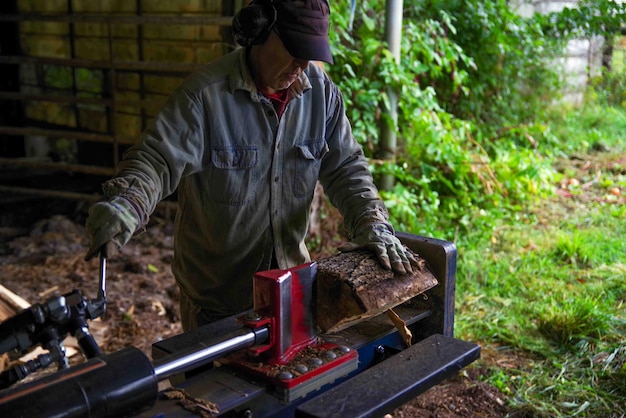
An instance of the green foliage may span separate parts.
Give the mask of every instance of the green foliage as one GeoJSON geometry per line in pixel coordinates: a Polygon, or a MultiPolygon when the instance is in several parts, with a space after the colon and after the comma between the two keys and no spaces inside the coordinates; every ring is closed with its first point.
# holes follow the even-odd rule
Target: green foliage
{"type": "MultiPolygon", "coordinates": [[[[439,23],[434,21],[414,23],[409,21],[405,30],[413,36],[403,38],[403,64],[397,65],[386,49],[383,40],[384,16],[384,2],[380,1],[360,2],[354,29],[350,30],[350,15],[346,4],[338,3],[333,8],[333,29],[331,35],[334,46],[334,64],[330,70],[332,76],[340,87],[344,95],[347,114],[352,123],[354,136],[364,147],[369,157],[376,156],[379,127],[385,102],[388,101],[387,89],[392,88],[401,93],[398,128],[401,136],[406,119],[410,122],[416,113],[435,111],[440,110],[434,89],[421,89],[417,77],[424,72],[439,72],[452,65],[449,59],[442,59],[437,66],[430,66],[433,55],[440,55],[430,47],[436,41],[432,38],[440,29],[439,23]],[[413,51],[406,50],[413,43],[413,51]]],[[[445,50],[444,56],[454,55],[452,51],[445,50]]]]}
{"type": "Polygon", "coordinates": [[[605,104],[611,106],[626,109],[626,71],[619,72],[607,71],[605,70],[602,75],[591,80],[592,94],[592,99],[599,103],[605,104]]]}
{"type": "Polygon", "coordinates": [[[396,91],[400,97],[396,130],[400,140],[395,161],[372,161],[374,175],[392,174],[397,180],[395,190],[383,193],[395,226],[409,232],[439,230],[437,235],[448,238],[478,221],[488,225],[490,217],[484,216],[485,210],[499,209],[546,194],[551,172],[536,148],[544,142],[553,141],[549,131],[534,123],[521,123],[535,110],[529,97],[533,95],[535,101],[543,102],[550,89],[536,89],[535,81],[552,82],[539,65],[541,58],[535,51],[536,41],[527,45],[536,33],[536,25],[529,24],[509,11],[504,2],[486,5],[481,2],[433,2],[419,6],[410,6],[405,11],[401,59],[398,65],[384,45],[384,1],[360,2],[351,27],[348,5],[337,3],[333,9],[334,64],[329,71],[344,93],[348,116],[352,122],[354,135],[372,159],[377,156],[379,127],[386,107],[388,88],[396,91]],[[516,36],[508,36],[513,28],[516,36]]]}
{"type": "Polygon", "coordinates": [[[567,7],[561,11],[536,16],[538,21],[544,28],[546,34],[554,39],[558,39],[565,41],[574,38],[588,38],[594,36],[612,37],[619,31],[622,25],[626,20],[626,4],[610,0],[579,0],[576,7],[567,7]]]}
{"type": "Polygon", "coordinates": [[[626,414],[626,346],[622,338],[626,330],[625,208],[623,199],[626,182],[622,159],[625,150],[626,110],[623,105],[624,73],[605,73],[595,81],[582,107],[553,106],[561,85],[553,59],[561,46],[574,36],[610,35],[625,6],[605,0],[583,3],[583,9],[522,18],[509,11],[506,1],[434,0],[405,4],[401,64],[396,64],[383,44],[384,0],[359,1],[352,27],[347,2],[333,3],[335,64],[328,70],[345,95],[348,114],[359,142],[364,145],[375,177],[391,174],[396,178],[394,189],[381,192],[397,230],[454,241],[459,251],[456,302],[456,335],[498,350],[514,352],[519,366],[493,368],[483,378],[505,392],[511,410],[521,416],[606,416],[626,414]],[[383,118],[389,87],[399,93],[398,136],[399,148],[394,161],[377,161],[379,124],[383,118]],[[604,155],[608,150],[615,162],[589,161],[590,156],[604,155]],[[580,161],[599,164],[595,170],[582,171],[580,161]],[[555,188],[568,197],[554,196],[555,188]],[[563,207],[556,203],[568,198],[563,207]]]}
{"type": "Polygon", "coordinates": [[[461,118],[476,121],[491,137],[503,127],[532,121],[550,99],[556,97],[560,85],[558,77],[553,68],[546,66],[546,60],[554,56],[557,50],[557,43],[543,33],[541,22],[534,18],[528,19],[517,15],[504,0],[489,2],[477,0],[432,0],[414,3],[408,10],[408,19],[419,19],[423,17],[437,19],[437,15],[444,12],[450,15],[454,30],[447,31],[448,41],[457,45],[464,54],[471,58],[471,67],[465,62],[458,62],[459,69],[468,72],[463,84],[465,95],[458,95],[456,86],[452,85],[446,77],[428,77],[422,79],[423,85],[433,85],[438,95],[439,101],[446,110],[461,118]]]}
{"type": "Polygon", "coordinates": [[[50,65],[43,65],[42,70],[43,75],[44,79],[44,84],[47,88],[71,90],[72,86],[72,75],[71,68],[62,66],[50,65]]]}
{"type": "Polygon", "coordinates": [[[44,85],[49,89],[65,91],[65,93],[76,91],[77,94],[82,97],[98,97],[102,94],[103,88],[103,72],[100,70],[96,70],[85,68],[74,68],[63,66],[43,64],[42,71],[44,78],[44,85]]]}

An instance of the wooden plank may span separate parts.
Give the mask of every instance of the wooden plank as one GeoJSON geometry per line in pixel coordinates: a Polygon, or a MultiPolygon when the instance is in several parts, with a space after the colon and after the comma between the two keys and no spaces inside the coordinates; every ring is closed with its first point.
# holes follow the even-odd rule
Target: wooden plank
{"type": "Polygon", "coordinates": [[[31,306],[29,302],[5,287],[0,284],[0,322],[5,320],[15,315],[25,309],[31,306]]]}
{"type": "MultiPolygon", "coordinates": [[[[4,286],[0,285],[0,322],[5,321],[5,320],[30,307],[30,303],[4,286]]],[[[0,355],[0,372],[6,370],[10,365],[9,353],[4,353],[0,355]]]]}

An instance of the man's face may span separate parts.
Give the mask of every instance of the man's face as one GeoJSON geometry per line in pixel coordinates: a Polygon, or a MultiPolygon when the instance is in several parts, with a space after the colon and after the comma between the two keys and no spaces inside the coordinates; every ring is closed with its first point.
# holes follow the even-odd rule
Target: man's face
{"type": "Polygon", "coordinates": [[[257,59],[253,61],[253,68],[255,79],[259,87],[262,92],[272,94],[276,92],[287,88],[299,77],[303,70],[307,68],[309,61],[305,60],[297,59],[290,55],[277,33],[272,30],[267,40],[264,44],[258,46],[256,53],[257,59]]]}

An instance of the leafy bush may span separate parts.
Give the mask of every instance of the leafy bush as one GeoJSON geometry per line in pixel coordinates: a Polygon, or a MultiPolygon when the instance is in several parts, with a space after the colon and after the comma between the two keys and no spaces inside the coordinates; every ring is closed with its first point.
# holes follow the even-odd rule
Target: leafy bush
{"type": "Polygon", "coordinates": [[[484,216],[484,211],[515,205],[547,190],[550,174],[541,154],[537,149],[542,143],[552,141],[550,133],[537,124],[526,123],[539,109],[532,103],[545,103],[547,94],[555,88],[555,78],[546,76],[550,72],[539,65],[541,56],[537,52],[540,41],[534,40],[539,30],[537,24],[524,20],[510,12],[503,1],[485,5],[478,1],[428,2],[405,9],[401,59],[398,65],[384,45],[384,2],[380,0],[360,1],[353,20],[347,3],[335,3],[333,13],[334,64],[329,71],[344,93],[347,111],[355,136],[371,159],[375,178],[391,174],[396,180],[395,188],[382,192],[396,226],[408,232],[432,233],[449,238],[459,229],[479,221],[488,225],[493,216],[484,216]],[[397,122],[398,148],[394,160],[379,160],[379,132],[389,100],[387,93],[390,88],[400,97],[397,122]]]}
{"type": "Polygon", "coordinates": [[[620,72],[604,71],[602,75],[593,79],[591,83],[593,99],[599,103],[624,109],[626,109],[626,72],[620,72]]]}
{"type": "MultiPolygon", "coordinates": [[[[396,63],[384,43],[385,2],[381,0],[362,0],[351,11],[349,2],[333,3],[333,28],[331,32],[335,63],[328,71],[344,93],[347,111],[356,138],[364,147],[376,179],[392,176],[397,183],[382,192],[395,226],[409,232],[433,233],[449,239],[468,226],[490,228],[490,221],[505,215],[501,209],[518,208],[550,192],[554,173],[550,160],[577,147],[545,124],[561,86],[554,58],[568,40],[575,36],[592,36],[609,33],[624,15],[625,5],[617,5],[610,0],[584,1],[579,9],[524,18],[514,13],[505,0],[486,2],[478,0],[432,0],[405,5],[400,64],[396,63]],[[380,124],[393,122],[384,111],[389,105],[389,90],[399,96],[397,123],[393,127],[398,137],[395,158],[378,159],[387,146],[379,143],[380,124]]],[[[621,86],[623,78],[604,81],[612,87],[621,86]]],[[[611,100],[620,98],[619,93],[614,93],[611,100]]]]}
{"type": "Polygon", "coordinates": [[[493,135],[501,128],[534,120],[548,102],[558,94],[560,85],[559,78],[552,67],[545,65],[548,58],[553,57],[559,46],[544,34],[540,20],[524,18],[516,14],[505,0],[486,2],[476,0],[430,0],[412,5],[408,11],[408,19],[418,19],[422,16],[435,19],[439,13],[451,14],[454,31],[448,31],[448,36],[471,60],[472,68],[460,61],[459,67],[469,73],[463,86],[467,94],[462,97],[455,93],[457,89],[446,78],[438,77],[424,80],[425,85],[434,84],[442,107],[457,116],[481,124],[481,129],[493,135]]]}

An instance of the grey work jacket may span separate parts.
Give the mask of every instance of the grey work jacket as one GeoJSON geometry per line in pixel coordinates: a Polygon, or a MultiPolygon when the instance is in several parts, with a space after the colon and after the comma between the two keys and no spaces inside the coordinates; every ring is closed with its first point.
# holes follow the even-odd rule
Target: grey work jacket
{"type": "Polygon", "coordinates": [[[172,269],[181,290],[200,307],[221,314],[235,314],[252,306],[252,277],[255,272],[269,269],[273,253],[280,269],[311,261],[304,242],[308,227],[310,206],[318,179],[332,202],[342,213],[347,230],[354,234],[361,225],[371,222],[387,222],[386,210],[380,200],[360,147],[354,139],[344,109],[342,96],[325,72],[313,63],[290,88],[292,97],[280,119],[269,101],[257,91],[247,66],[245,50],[239,49],[195,72],[174,92],[142,137],[141,142],[126,152],[117,175],[104,186],[106,196],[123,195],[134,203],[144,224],[160,200],[178,190],[179,209],[175,222],[175,253],[172,269]]]}

